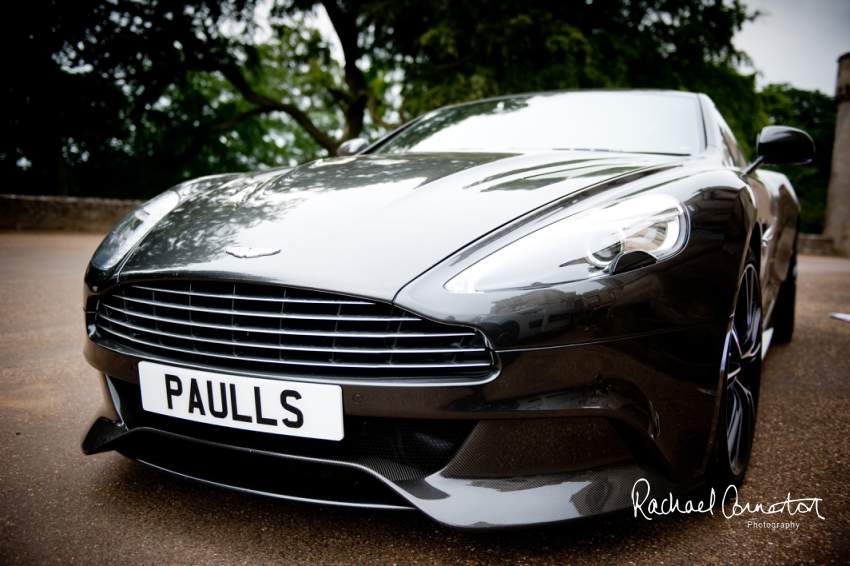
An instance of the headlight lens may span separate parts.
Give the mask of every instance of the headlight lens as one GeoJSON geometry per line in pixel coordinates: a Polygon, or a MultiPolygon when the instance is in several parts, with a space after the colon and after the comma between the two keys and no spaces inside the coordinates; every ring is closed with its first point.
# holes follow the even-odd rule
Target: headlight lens
{"type": "Polygon", "coordinates": [[[174,190],[168,190],[139,207],[121,220],[100,245],[92,258],[91,263],[104,271],[114,266],[129,252],[154,225],[179,204],[180,198],[174,190]]]}
{"type": "Polygon", "coordinates": [[[465,270],[446,283],[444,287],[449,291],[466,293],[544,287],[585,279],[603,274],[614,259],[622,253],[639,250],[647,252],[659,260],[669,257],[683,248],[687,239],[688,219],[685,209],[679,201],[668,195],[649,194],[619,200],[552,223],[505,246],[465,270]]]}

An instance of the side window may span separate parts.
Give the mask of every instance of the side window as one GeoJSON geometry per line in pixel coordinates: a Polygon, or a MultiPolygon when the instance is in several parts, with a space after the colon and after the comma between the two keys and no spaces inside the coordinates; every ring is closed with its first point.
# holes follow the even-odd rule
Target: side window
{"type": "Polygon", "coordinates": [[[736,166],[743,168],[747,167],[747,161],[742,152],[731,130],[722,117],[719,112],[715,111],[715,117],[719,125],[721,137],[724,143],[724,152],[729,161],[736,166]]]}

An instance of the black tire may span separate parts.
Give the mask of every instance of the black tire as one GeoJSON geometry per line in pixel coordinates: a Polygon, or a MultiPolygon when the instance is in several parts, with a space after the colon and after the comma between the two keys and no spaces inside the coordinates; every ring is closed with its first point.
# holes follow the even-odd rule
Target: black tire
{"type": "Polygon", "coordinates": [[[714,444],[707,474],[708,486],[716,488],[718,499],[722,497],[729,485],[740,486],[746,472],[753,444],[761,373],[762,315],[760,283],[754,253],[750,250],[739,284],[732,324],[726,338],[721,365],[723,384],[714,444]]]}
{"type": "Polygon", "coordinates": [[[772,339],[772,343],[787,343],[791,341],[793,335],[795,320],[796,285],[797,265],[797,258],[796,241],[794,248],[788,270],[788,274],[785,280],[780,287],[776,302],[772,316],[772,322],[774,331],[772,339]]]}

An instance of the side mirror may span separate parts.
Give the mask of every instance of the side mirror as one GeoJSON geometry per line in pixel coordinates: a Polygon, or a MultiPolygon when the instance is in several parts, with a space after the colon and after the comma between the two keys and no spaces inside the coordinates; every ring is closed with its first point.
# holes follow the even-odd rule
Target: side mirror
{"type": "Polygon", "coordinates": [[[370,144],[367,140],[360,138],[355,138],[343,142],[338,148],[336,152],[337,156],[348,156],[355,155],[370,144]]]}
{"type": "Polygon", "coordinates": [[[804,131],[794,128],[783,126],[767,126],[762,130],[757,139],[757,155],[765,165],[779,165],[804,164],[813,160],[815,148],[812,138],[804,131]]]}

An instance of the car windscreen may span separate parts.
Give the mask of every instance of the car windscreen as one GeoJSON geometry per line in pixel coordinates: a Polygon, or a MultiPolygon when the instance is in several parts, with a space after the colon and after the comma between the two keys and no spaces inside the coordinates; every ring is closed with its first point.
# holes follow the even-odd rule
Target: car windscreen
{"type": "Polygon", "coordinates": [[[503,152],[530,150],[597,150],[692,155],[702,151],[701,117],[697,96],[675,93],[599,91],[533,94],[460,105],[431,112],[384,143],[376,152],[382,153],[468,151],[503,152]]]}

